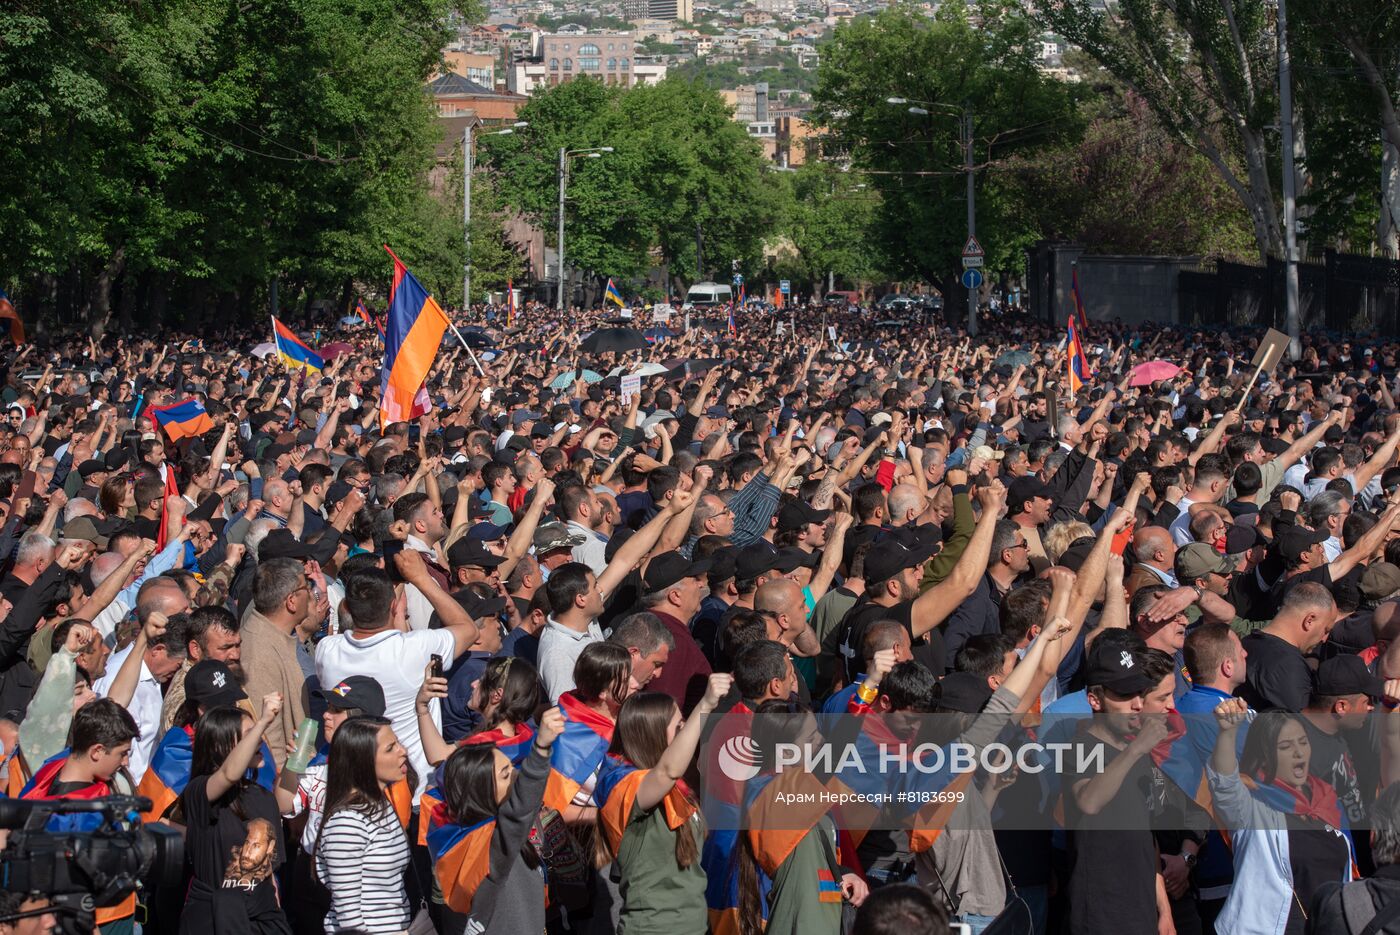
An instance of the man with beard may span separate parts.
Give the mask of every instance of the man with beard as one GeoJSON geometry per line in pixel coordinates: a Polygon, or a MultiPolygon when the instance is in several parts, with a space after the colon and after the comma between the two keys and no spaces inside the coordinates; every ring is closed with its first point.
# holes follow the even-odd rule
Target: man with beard
{"type": "Polygon", "coordinates": [[[202,660],[209,659],[224,663],[241,684],[247,679],[241,665],[242,638],[239,632],[239,620],[223,606],[207,606],[196,609],[189,615],[187,653],[186,660],[173,677],[165,696],[161,714],[161,730],[162,734],[172,726],[176,713],[185,700],[185,679],[191,667],[202,660]]]}

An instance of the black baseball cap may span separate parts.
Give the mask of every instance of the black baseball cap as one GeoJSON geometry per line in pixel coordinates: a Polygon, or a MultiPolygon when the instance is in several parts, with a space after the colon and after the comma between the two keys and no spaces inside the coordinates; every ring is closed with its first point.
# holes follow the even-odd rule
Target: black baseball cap
{"type": "Polygon", "coordinates": [[[1140,654],[1121,646],[1105,645],[1096,640],[1089,648],[1085,660],[1085,683],[1091,686],[1098,685],[1123,695],[1137,695],[1153,687],[1154,683],[1143,667],[1140,654]]]}
{"type": "Polygon", "coordinates": [[[452,595],[473,619],[495,618],[506,608],[506,598],[498,595],[490,597],[481,597],[473,589],[467,588],[452,595]]]}
{"type": "Polygon", "coordinates": [[[664,590],[686,578],[705,576],[712,564],[709,559],[692,560],[686,558],[676,551],[670,551],[654,557],[649,563],[643,578],[643,584],[647,593],[653,594],[664,590]]]}
{"type": "Polygon", "coordinates": [[[954,672],[947,675],[937,683],[934,689],[934,703],[936,707],[962,713],[979,713],[990,699],[993,692],[986,678],[971,672],[954,672]]]}
{"type": "Polygon", "coordinates": [[[1022,512],[1025,501],[1038,497],[1043,498],[1051,498],[1050,488],[1038,478],[1030,475],[1014,479],[1009,487],[1007,500],[1009,513],[1014,514],[1022,512]]]}
{"type": "Polygon", "coordinates": [[[1316,545],[1326,541],[1329,537],[1325,530],[1313,530],[1294,525],[1279,527],[1276,531],[1276,544],[1280,553],[1287,559],[1296,559],[1316,545]]]}
{"type": "Polygon", "coordinates": [[[1264,538],[1256,526],[1236,523],[1228,526],[1226,536],[1226,555],[1239,555],[1256,546],[1267,544],[1264,538]]]}
{"type": "Polygon", "coordinates": [[[108,472],[110,469],[104,460],[90,459],[79,464],[78,469],[79,474],[85,479],[95,473],[108,472]]]}
{"type": "Polygon", "coordinates": [[[504,562],[504,558],[489,551],[480,540],[468,538],[464,536],[447,549],[447,557],[452,568],[471,566],[489,569],[499,566],[504,562]]]}
{"type": "Polygon", "coordinates": [[[735,577],[744,580],[752,580],[776,567],[776,552],[767,542],[759,541],[740,549],[735,561],[735,577]]]}
{"type": "Polygon", "coordinates": [[[778,520],[777,531],[782,531],[800,529],[808,523],[817,524],[824,523],[831,515],[831,510],[817,510],[800,500],[791,500],[778,511],[778,520]]]}
{"type": "Polygon", "coordinates": [[[816,568],[820,562],[820,556],[815,552],[808,552],[796,547],[778,549],[775,558],[775,570],[787,575],[798,568],[816,568]]]}
{"type": "Polygon", "coordinates": [[[1361,694],[1374,698],[1384,697],[1384,680],[1370,671],[1363,660],[1357,655],[1346,653],[1329,658],[1318,666],[1313,697],[1335,697],[1361,694]]]}
{"type": "Polygon", "coordinates": [[[877,584],[888,580],[905,569],[921,565],[933,555],[933,549],[927,545],[912,547],[898,537],[886,536],[871,547],[865,558],[864,570],[867,584],[877,584]]]}
{"type": "Polygon", "coordinates": [[[341,709],[357,709],[370,716],[383,717],[386,709],[385,697],[380,683],[372,677],[360,675],[348,676],[332,687],[313,690],[312,694],[323,700],[329,705],[341,709]]]}
{"type": "Polygon", "coordinates": [[[258,561],[262,562],[277,558],[291,558],[301,560],[309,559],[312,553],[306,544],[296,539],[288,529],[280,528],[270,531],[259,545],[258,552],[258,561]]]}
{"type": "Polygon", "coordinates": [[[185,685],[186,698],[205,708],[226,705],[234,705],[248,697],[230,668],[223,662],[209,659],[196,662],[186,674],[185,685]]]}
{"type": "Polygon", "coordinates": [[[711,566],[708,575],[708,583],[713,587],[736,576],[737,555],[735,549],[719,549],[710,555],[711,566]]]}

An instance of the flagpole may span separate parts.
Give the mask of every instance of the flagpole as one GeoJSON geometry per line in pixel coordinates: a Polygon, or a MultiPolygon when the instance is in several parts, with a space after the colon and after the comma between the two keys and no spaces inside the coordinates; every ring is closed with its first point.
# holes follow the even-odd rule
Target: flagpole
{"type": "Polygon", "coordinates": [[[485,372],[473,350],[467,343],[450,318],[447,318],[448,326],[468,353],[473,363],[481,376],[485,378],[485,372]]]}

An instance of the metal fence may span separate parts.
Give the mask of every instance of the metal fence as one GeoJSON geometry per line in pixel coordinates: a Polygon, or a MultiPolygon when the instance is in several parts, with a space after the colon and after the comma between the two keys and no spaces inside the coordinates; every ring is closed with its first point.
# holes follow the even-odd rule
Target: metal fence
{"type": "MultiPolygon", "coordinates": [[[[1304,260],[1299,265],[1301,328],[1324,329],[1336,331],[1395,333],[1400,325],[1400,261],[1328,251],[1323,257],[1304,260]]],[[[1283,327],[1285,303],[1285,263],[1272,257],[1265,266],[1220,261],[1213,269],[1182,270],[1178,282],[1178,321],[1182,324],[1201,327],[1283,327]]]]}

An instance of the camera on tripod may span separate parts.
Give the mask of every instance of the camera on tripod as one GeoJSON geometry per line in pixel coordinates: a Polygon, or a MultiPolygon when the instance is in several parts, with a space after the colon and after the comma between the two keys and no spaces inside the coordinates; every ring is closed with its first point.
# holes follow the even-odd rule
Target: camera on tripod
{"type": "Polygon", "coordinates": [[[140,812],[151,807],[149,799],[131,796],[110,796],[98,799],[36,800],[0,800],[0,829],[9,829],[8,841],[0,854],[0,886],[12,893],[38,892],[50,898],[62,931],[76,935],[92,935],[97,908],[116,906],[140,888],[153,889],[166,884],[178,886],[183,872],[183,842],[180,833],[161,824],[142,826],[140,812]],[[49,830],[50,820],[59,815],[81,815],[85,818],[64,822],[82,830],[49,830]]]}

